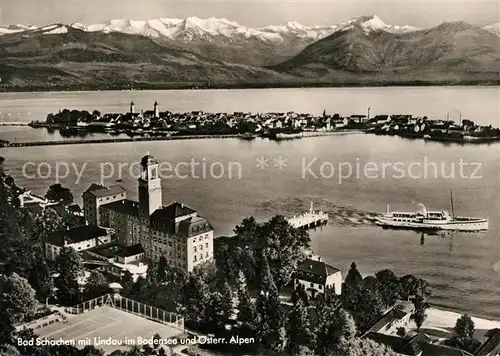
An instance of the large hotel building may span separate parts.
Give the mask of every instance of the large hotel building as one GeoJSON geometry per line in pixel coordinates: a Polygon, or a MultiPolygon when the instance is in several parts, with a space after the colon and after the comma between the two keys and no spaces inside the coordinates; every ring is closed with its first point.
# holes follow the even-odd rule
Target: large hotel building
{"type": "Polygon", "coordinates": [[[188,272],[201,263],[213,260],[213,229],[209,221],[201,216],[194,210],[181,203],[175,202],[167,206],[162,206],[162,189],[158,162],[149,153],[140,161],[140,177],[138,181],[138,202],[127,199],[126,191],[119,185],[109,187],[93,184],[83,193],[84,214],[87,223],[110,229],[114,235],[114,239],[126,246],[142,245],[146,257],[156,261],[163,255],[171,265],[176,266],[188,272]]]}

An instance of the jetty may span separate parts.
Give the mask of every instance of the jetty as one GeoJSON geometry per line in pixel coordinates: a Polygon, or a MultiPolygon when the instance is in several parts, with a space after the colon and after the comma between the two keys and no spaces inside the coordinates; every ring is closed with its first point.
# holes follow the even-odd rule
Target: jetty
{"type": "Polygon", "coordinates": [[[297,216],[293,216],[292,218],[288,219],[288,221],[294,228],[301,229],[310,229],[327,223],[329,218],[327,213],[320,211],[315,211],[313,205],[312,201],[309,211],[297,216]]]}
{"type": "Polygon", "coordinates": [[[27,122],[22,122],[4,121],[0,121],[0,126],[28,126],[31,124],[27,122]]]}
{"type": "Polygon", "coordinates": [[[228,134],[226,135],[187,135],[171,136],[149,137],[116,138],[112,139],[93,139],[71,140],[38,141],[26,142],[18,142],[0,141],[0,147],[21,147],[42,146],[65,145],[90,144],[100,144],[111,143],[132,142],[157,141],[185,140],[192,139],[210,139],[233,138],[239,137],[235,134],[228,134]]]}

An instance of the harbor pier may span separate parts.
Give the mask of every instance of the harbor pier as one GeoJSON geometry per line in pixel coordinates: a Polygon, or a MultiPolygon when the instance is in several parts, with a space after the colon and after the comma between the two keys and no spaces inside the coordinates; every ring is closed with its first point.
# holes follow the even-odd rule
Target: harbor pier
{"type": "Polygon", "coordinates": [[[288,221],[294,228],[301,229],[309,229],[314,228],[327,223],[329,218],[327,213],[320,211],[316,211],[315,212],[312,201],[309,211],[297,216],[293,216],[292,218],[288,219],[288,221]]]}

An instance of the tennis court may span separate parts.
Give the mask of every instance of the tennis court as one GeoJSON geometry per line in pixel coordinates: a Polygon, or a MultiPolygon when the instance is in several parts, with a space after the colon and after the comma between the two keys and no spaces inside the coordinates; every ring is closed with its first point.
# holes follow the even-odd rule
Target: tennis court
{"type": "Polygon", "coordinates": [[[104,350],[106,354],[116,350],[125,350],[131,346],[140,336],[144,339],[150,339],[156,332],[160,335],[162,339],[172,338],[183,333],[181,329],[149,320],[143,317],[119,310],[109,306],[99,306],[94,309],[75,315],[69,315],[66,322],[55,323],[39,329],[35,331],[41,338],[46,338],[54,340],[73,340],[76,342],[75,346],[79,348],[84,348],[87,344],[78,342],[82,341],[104,350]],[[107,344],[109,338],[113,341],[114,345],[107,344]],[[122,345],[117,345],[120,341],[122,345]]]}

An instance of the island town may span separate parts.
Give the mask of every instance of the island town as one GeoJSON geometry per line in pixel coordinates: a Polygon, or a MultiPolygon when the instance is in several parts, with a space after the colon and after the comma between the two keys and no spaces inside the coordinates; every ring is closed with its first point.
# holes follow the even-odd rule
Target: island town
{"type": "MultiPolygon", "coordinates": [[[[432,119],[425,116],[417,117],[407,114],[383,114],[371,115],[371,108],[368,108],[366,114],[358,114],[343,116],[337,113],[331,115],[325,111],[320,115],[290,112],[252,113],[243,112],[225,113],[210,113],[199,111],[184,113],[175,113],[168,111],[161,111],[158,102],[154,102],[151,110],[137,110],[134,102],[130,102],[129,111],[122,113],[102,113],[97,110],[92,112],[66,109],[48,115],[45,121],[20,122],[4,121],[0,125],[24,125],[39,129],[45,128],[51,132],[58,130],[61,136],[67,138],[75,137],[80,138],[75,143],[99,143],[204,138],[240,138],[246,140],[252,140],[259,136],[277,140],[286,140],[317,136],[362,133],[398,136],[402,137],[447,142],[464,143],[486,143],[500,141],[500,129],[489,125],[480,125],[471,120],[462,118],[461,113],[458,122],[451,119],[449,113],[444,119],[432,119]],[[110,138],[96,139],[86,138],[88,133],[109,133],[110,138]]],[[[31,142],[16,142],[0,141],[0,145],[13,147],[43,145],[68,144],[68,140],[61,141],[31,142]]]]}
{"type": "Polygon", "coordinates": [[[110,186],[91,184],[82,195],[83,207],[75,203],[71,190],[58,184],[50,186],[45,196],[38,196],[16,185],[14,179],[0,166],[0,231],[8,254],[0,254],[1,288],[10,292],[0,295],[2,319],[0,349],[16,355],[126,355],[223,355],[227,354],[312,355],[330,356],[339,355],[403,355],[437,356],[456,355],[498,355],[500,348],[500,323],[444,311],[431,306],[428,301],[433,292],[428,282],[412,275],[398,276],[384,267],[373,275],[362,276],[354,261],[346,275],[312,251],[307,229],[328,221],[330,216],[311,207],[308,213],[288,218],[278,215],[264,222],[245,217],[234,229],[234,236],[219,237],[202,212],[176,201],[163,205],[164,197],[156,159],[149,153],[138,159],[141,173],[137,181],[138,201],[128,199],[126,190],[118,184],[110,186]]]}

